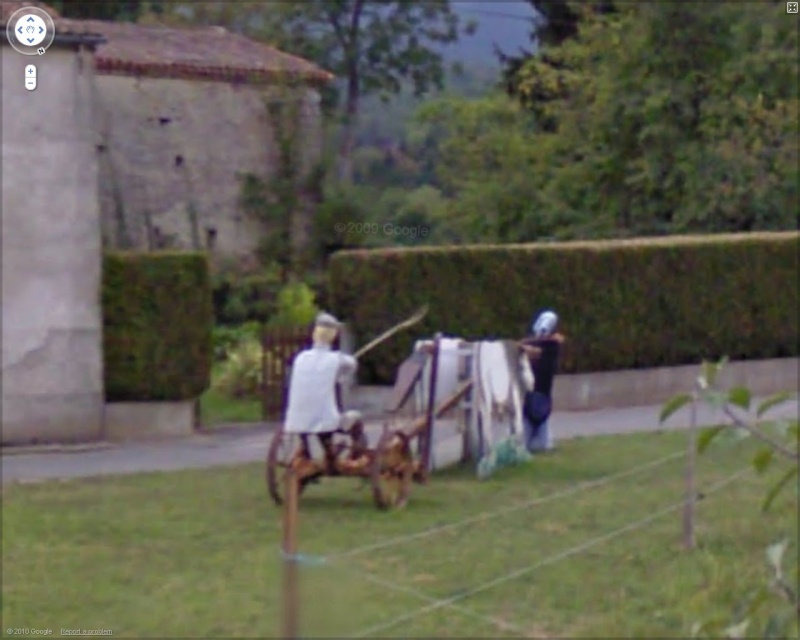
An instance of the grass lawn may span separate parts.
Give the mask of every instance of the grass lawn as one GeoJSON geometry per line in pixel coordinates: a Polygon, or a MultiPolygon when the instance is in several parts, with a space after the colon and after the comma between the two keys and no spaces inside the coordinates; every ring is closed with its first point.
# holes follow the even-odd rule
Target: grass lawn
{"type": "Polygon", "coordinates": [[[260,400],[242,400],[230,399],[215,389],[210,389],[200,397],[201,420],[204,427],[216,427],[221,425],[228,424],[262,421],[262,409],[260,400]]]}
{"type": "MultiPolygon", "coordinates": [[[[352,637],[363,631],[370,637],[682,637],[696,620],[729,613],[750,588],[765,584],[765,546],[788,534],[793,540],[788,556],[797,557],[796,494],[785,495],[775,511],[762,518],[758,510],[770,480],[749,474],[700,502],[698,534],[701,548],[689,554],[680,549],[680,510],[577,553],[569,550],[680,501],[682,462],[678,459],[611,483],[406,542],[301,567],[302,636],[352,637]],[[453,597],[495,580],[494,586],[457,602],[475,615],[445,607],[417,615],[395,627],[372,632],[370,628],[429,605],[431,599],[453,597]],[[504,621],[517,631],[505,631],[480,617],[504,621]],[[401,587],[393,591],[366,576],[401,587]],[[517,570],[517,580],[499,580],[517,570]]],[[[280,512],[267,501],[261,465],[3,487],[2,614],[5,627],[68,628],[107,628],[117,637],[274,637],[280,634],[280,512]]],[[[465,469],[436,474],[428,486],[414,486],[409,506],[403,511],[377,512],[367,489],[353,480],[329,480],[308,489],[301,502],[300,552],[328,556],[549,495],[681,451],[686,435],[666,433],[581,439],[564,443],[558,452],[480,483],[465,469]]],[[[753,445],[718,443],[701,459],[700,489],[747,467],[753,445]]]]}

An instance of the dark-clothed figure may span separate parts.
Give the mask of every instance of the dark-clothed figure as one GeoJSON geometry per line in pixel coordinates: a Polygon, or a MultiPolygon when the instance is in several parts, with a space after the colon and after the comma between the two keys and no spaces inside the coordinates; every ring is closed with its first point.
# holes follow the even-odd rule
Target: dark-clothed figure
{"type": "Polygon", "coordinates": [[[525,444],[530,452],[549,451],[554,448],[548,421],[552,410],[552,393],[554,381],[557,372],[564,336],[557,332],[558,318],[557,313],[547,309],[537,317],[531,328],[531,335],[523,341],[531,360],[531,365],[535,378],[533,391],[527,393],[524,400],[525,444]]]}

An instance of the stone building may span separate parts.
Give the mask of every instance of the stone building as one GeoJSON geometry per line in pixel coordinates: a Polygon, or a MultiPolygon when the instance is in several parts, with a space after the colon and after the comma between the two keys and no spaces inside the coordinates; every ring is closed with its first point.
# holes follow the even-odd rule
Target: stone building
{"type": "MultiPolygon", "coordinates": [[[[320,159],[322,138],[319,87],[333,76],[306,61],[217,27],[185,29],[92,21],[61,21],[62,27],[72,32],[100,33],[107,41],[96,50],[96,122],[103,235],[107,246],[152,250],[166,245],[182,248],[210,248],[216,255],[237,256],[251,254],[261,236],[268,231],[255,217],[247,215],[241,205],[243,176],[252,175],[267,183],[280,160],[274,134],[275,117],[264,102],[283,108],[283,117],[293,120],[300,172],[309,172],[320,159]]],[[[302,244],[309,222],[300,211],[293,227],[295,242],[302,244]]]]}
{"type": "MultiPolygon", "coordinates": [[[[277,149],[264,98],[296,107],[301,167],[308,171],[319,158],[321,135],[318,88],[332,77],[310,63],[217,28],[187,29],[65,20],[41,3],[2,1],[2,51],[2,444],[81,441],[105,437],[110,416],[103,387],[102,316],[99,297],[102,246],[154,250],[169,241],[178,248],[212,248],[218,255],[243,256],[251,252],[266,229],[242,212],[240,176],[251,173],[266,181],[277,166],[277,149]],[[25,56],[13,49],[5,37],[7,22],[23,6],[38,6],[54,17],[56,29],[54,42],[43,56],[25,56]],[[24,84],[26,66],[34,62],[39,69],[38,88],[28,92],[24,84]]],[[[302,215],[293,220],[294,239],[300,243],[309,220],[302,215]]]]}
{"type": "Polygon", "coordinates": [[[24,56],[13,49],[5,38],[5,25],[14,7],[3,1],[2,90],[2,374],[2,444],[42,441],[92,440],[102,435],[104,400],[102,353],[102,320],[98,293],[101,276],[101,245],[97,157],[94,127],[93,50],[101,39],[86,33],[78,37],[58,33],[45,56],[24,56]],[[34,61],[39,70],[38,87],[33,91],[26,90],[24,82],[26,67],[34,61]]]}

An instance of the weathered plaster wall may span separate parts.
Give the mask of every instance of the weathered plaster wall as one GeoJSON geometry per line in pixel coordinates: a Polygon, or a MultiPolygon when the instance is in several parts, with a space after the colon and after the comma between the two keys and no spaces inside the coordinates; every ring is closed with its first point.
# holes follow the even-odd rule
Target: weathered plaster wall
{"type": "Polygon", "coordinates": [[[98,292],[101,274],[99,216],[95,140],[92,127],[91,90],[92,64],[90,55],[52,46],[42,57],[25,57],[7,46],[2,46],[2,323],[2,444],[88,440],[100,437],[103,417],[102,326],[98,292]],[[38,88],[30,93],[23,86],[25,65],[33,63],[38,67],[38,88]]]}
{"type": "MultiPolygon", "coordinates": [[[[258,223],[242,212],[239,202],[241,194],[240,174],[251,173],[267,179],[277,164],[277,152],[269,116],[264,105],[265,89],[205,81],[97,76],[98,122],[102,139],[99,152],[103,236],[110,247],[157,248],[157,236],[173,236],[182,248],[208,248],[209,233],[216,232],[214,246],[216,255],[239,255],[252,253],[263,230],[258,223]]],[[[309,169],[319,157],[321,138],[318,92],[311,90],[297,90],[302,101],[301,118],[302,165],[309,169]]],[[[272,99],[286,101],[290,96],[272,91],[272,99]]]]}

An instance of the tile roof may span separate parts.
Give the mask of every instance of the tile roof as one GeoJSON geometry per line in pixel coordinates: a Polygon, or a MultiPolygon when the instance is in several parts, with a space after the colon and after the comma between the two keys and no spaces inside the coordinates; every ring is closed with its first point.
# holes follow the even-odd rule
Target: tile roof
{"type": "Polygon", "coordinates": [[[333,75],[308,61],[219,27],[181,28],[88,20],[61,19],[55,10],[40,2],[7,2],[2,1],[2,21],[4,25],[10,15],[23,6],[38,6],[53,15],[57,34],[75,35],[90,34],[104,36],[108,41],[98,47],[95,55],[97,72],[102,74],[209,80],[258,84],[286,80],[314,83],[326,83],[333,79],[333,75]]]}
{"type": "Polygon", "coordinates": [[[59,17],[59,13],[53,8],[43,2],[31,1],[13,1],[3,0],[0,4],[0,21],[4,28],[7,23],[8,19],[18,10],[25,7],[36,7],[45,11],[55,19],[59,17]]]}

